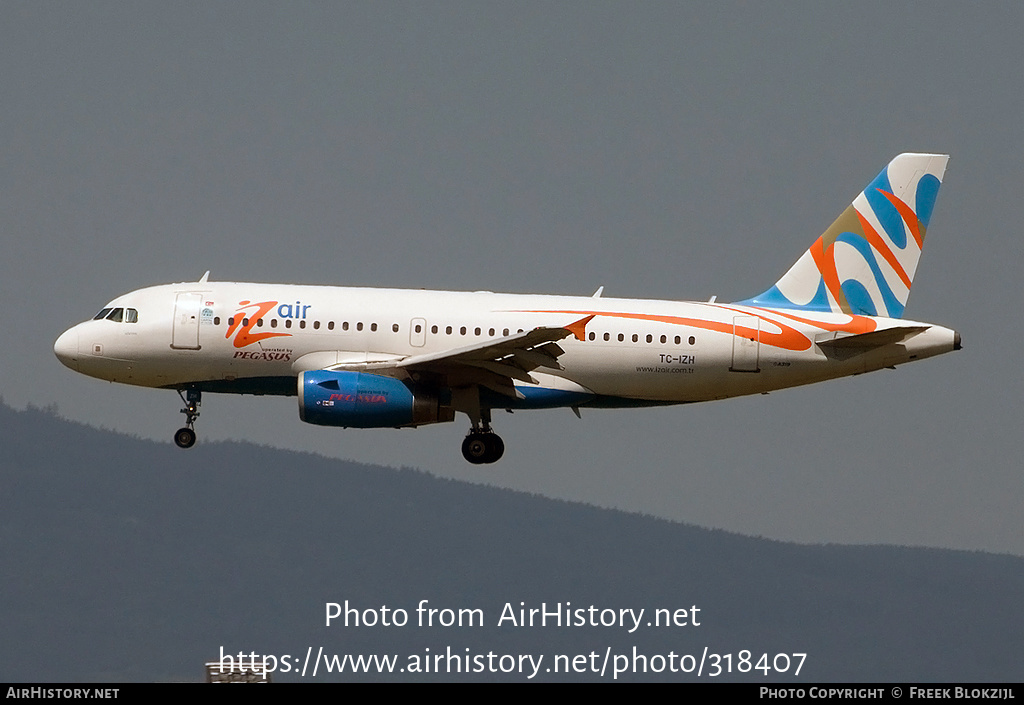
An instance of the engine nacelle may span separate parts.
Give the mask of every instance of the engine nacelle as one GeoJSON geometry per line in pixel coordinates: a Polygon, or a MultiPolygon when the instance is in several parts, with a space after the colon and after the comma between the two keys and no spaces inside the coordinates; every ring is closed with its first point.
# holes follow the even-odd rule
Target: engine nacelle
{"type": "Polygon", "coordinates": [[[310,424],[341,427],[372,428],[415,426],[454,420],[454,411],[450,405],[441,405],[438,395],[412,389],[400,380],[375,374],[347,371],[314,370],[301,372],[298,377],[298,402],[300,419],[310,424]]]}

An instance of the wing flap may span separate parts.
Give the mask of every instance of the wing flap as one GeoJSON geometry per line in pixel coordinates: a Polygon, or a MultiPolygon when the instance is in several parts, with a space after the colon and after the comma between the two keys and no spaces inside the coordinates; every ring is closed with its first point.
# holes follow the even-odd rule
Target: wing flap
{"type": "Polygon", "coordinates": [[[527,350],[517,350],[512,355],[518,363],[526,369],[530,369],[540,367],[558,370],[564,369],[562,365],[557,361],[557,357],[564,354],[564,350],[558,345],[554,343],[549,343],[527,350]]]}
{"type": "Polygon", "coordinates": [[[499,375],[524,382],[530,384],[538,384],[537,380],[527,372],[516,366],[498,362],[484,361],[469,361],[464,363],[472,367],[476,367],[493,372],[499,375]]]}

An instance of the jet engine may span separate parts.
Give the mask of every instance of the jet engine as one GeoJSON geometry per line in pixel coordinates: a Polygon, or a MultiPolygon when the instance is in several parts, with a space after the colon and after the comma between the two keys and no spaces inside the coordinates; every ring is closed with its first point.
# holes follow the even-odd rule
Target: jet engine
{"type": "Polygon", "coordinates": [[[411,387],[397,379],[369,373],[348,371],[315,370],[302,372],[298,375],[298,402],[300,419],[310,424],[341,427],[372,428],[415,426],[454,420],[454,411],[450,405],[442,404],[437,394],[411,387]]]}

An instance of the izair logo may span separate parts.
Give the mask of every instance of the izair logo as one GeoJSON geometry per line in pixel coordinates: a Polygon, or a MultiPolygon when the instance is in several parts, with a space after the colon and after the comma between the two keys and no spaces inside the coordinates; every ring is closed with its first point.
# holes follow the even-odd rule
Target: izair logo
{"type": "Polygon", "coordinates": [[[304,319],[311,305],[304,305],[300,302],[279,304],[279,301],[251,302],[247,300],[239,301],[239,307],[236,311],[227,329],[225,337],[230,339],[234,335],[233,345],[237,348],[242,348],[266,339],[277,337],[290,337],[291,333],[263,332],[254,333],[253,328],[259,324],[263,317],[276,308],[277,317],[285,319],[304,319]]]}

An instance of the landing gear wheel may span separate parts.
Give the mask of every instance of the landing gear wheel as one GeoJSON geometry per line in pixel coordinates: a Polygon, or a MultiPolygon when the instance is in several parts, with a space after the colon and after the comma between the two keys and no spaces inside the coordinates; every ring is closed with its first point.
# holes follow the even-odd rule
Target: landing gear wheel
{"type": "Polygon", "coordinates": [[[504,452],[504,443],[498,435],[492,432],[471,432],[464,440],[462,444],[462,453],[467,461],[474,464],[491,464],[501,458],[504,452]]]}
{"type": "Polygon", "coordinates": [[[487,455],[487,445],[482,434],[477,433],[468,435],[464,440],[462,444],[462,452],[465,459],[472,464],[479,464],[484,463],[487,455]]]}
{"type": "Polygon", "coordinates": [[[196,435],[193,429],[187,427],[183,427],[176,432],[174,436],[174,441],[177,446],[183,449],[191,448],[196,443],[196,435]]]}
{"type": "Polygon", "coordinates": [[[498,461],[503,455],[505,448],[503,441],[496,433],[485,434],[490,438],[490,447],[487,459],[484,461],[487,463],[493,463],[498,461]]]}
{"type": "Polygon", "coordinates": [[[201,390],[191,388],[186,390],[177,390],[185,405],[181,412],[186,415],[186,426],[175,432],[174,441],[179,448],[186,449],[190,448],[196,443],[196,434],[193,428],[194,423],[200,414],[199,408],[201,404],[201,390]]]}

